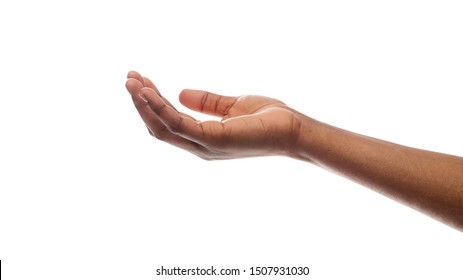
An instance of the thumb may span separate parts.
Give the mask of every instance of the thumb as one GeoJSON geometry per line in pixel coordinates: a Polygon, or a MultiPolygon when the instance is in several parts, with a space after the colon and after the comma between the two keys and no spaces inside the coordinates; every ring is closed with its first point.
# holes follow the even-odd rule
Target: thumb
{"type": "Polygon", "coordinates": [[[234,105],[238,98],[238,97],[225,96],[212,93],[205,91],[197,90],[185,89],[180,93],[179,98],[180,102],[185,106],[195,111],[201,112],[207,114],[222,117],[226,116],[231,107],[234,105]]]}

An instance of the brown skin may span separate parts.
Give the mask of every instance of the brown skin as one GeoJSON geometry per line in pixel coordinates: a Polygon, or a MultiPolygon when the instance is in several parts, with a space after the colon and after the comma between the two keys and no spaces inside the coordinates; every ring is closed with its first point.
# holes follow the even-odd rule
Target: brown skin
{"type": "Polygon", "coordinates": [[[187,115],[176,110],[159,92],[152,81],[131,70],[128,75],[126,86],[141,117],[152,135],[159,139],[191,152],[206,160],[239,158],[253,156],[282,155],[306,161],[337,173],[427,214],[432,217],[463,232],[463,158],[404,146],[350,132],[322,123],[296,111],[278,100],[261,96],[250,96],[230,97],[197,90],[183,90],[179,97],[182,104],[190,109],[223,118],[219,121],[198,121],[187,115]]]}

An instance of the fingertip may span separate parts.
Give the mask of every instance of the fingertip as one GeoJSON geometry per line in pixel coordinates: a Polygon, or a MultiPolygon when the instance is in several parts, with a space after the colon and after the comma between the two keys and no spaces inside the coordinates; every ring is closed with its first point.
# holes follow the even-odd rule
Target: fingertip
{"type": "Polygon", "coordinates": [[[143,84],[138,80],[134,78],[128,78],[125,85],[127,89],[131,94],[135,94],[139,92],[143,87],[143,84]]]}
{"type": "Polygon", "coordinates": [[[137,99],[139,103],[137,104],[142,105],[148,105],[152,108],[151,109],[159,107],[159,100],[156,99],[155,94],[156,94],[151,88],[145,87],[141,87],[138,91],[137,93],[133,94],[133,96],[137,99]]]}
{"type": "Polygon", "coordinates": [[[133,70],[129,71],[127,74],[127,78],[132,78],[138,74],[139,73],[133,70]]]}
{"type": "Polygon", "coordinates": [[[150,79],[146,77],[142,77],[144,85],[147,87],[153,88],[153,89],[159,93],[159,91],[155,85],[150,79]]]}
{"type": "Polygon", "coordinates": [[[148,95],[152,94],[156,94],[156,92],[151,88],[147,87],[143,87],[140,89],[140,93],[144,94],[148,94],[148,95]]]}
{"type": "Polygon", "coordinates": [[[183,89],[180,94],[192,94],[192,93],[194,94],[203,92],[205,91],[193,89],[183,89]]]}
{"type": "Polygon", "coordinates": [[[191,89],[184,89],[180,92],[179,96],[179,100],[182,105],[189,107],[190,103],[191,104],[191,97],[203,91],[191,89]]]}
{"type": "Polygon", "coordinates": [[[153,101],[156,99],[152,99],[158,94],[151,88],[147,87],[142,87],[139,92],[139,95],[141,95],[146,99],[147,103],[151,103],[148,101],[153,100],[153,101]]]}
{"type": "Polygon", "coordinates": [[[129,71],[127,75],[127,78],[132,78],[137,80],[141,82],[143,82],[143,78],[139,72],[131,70],[133,71],[129,71]]]}
{"type": "Polygon", "coordinates": [[[185,103],[184,103],[188,93],[187,94],[188,89],[183,89],[180,93],[178,97],[179,101],[182,105],[185,105],[185,103]]]}

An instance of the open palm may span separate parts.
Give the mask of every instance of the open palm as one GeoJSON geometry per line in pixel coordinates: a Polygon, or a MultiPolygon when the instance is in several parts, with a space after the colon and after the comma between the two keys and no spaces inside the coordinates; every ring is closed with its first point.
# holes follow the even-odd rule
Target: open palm
{"type": "Polygon", "coordinates": [[[296,112],[278,100],[261,96],[248,95],[237,97],[223,96],[204,91],[194,90],[183,90],[179,97],[181,103],[192,110],[223,118],[219,121],[199,121],[175,109],[168,100],[161,95],[154,84],[148,79],[131,70],[128,75],[126,86],[139,113],[152,135],[159,139],[189,151],[205,159],[225,159],[243,157],[268,155],[285,154],[289,153],[297,140],[299,132],[300,122],[296,116],[296,112]]]}

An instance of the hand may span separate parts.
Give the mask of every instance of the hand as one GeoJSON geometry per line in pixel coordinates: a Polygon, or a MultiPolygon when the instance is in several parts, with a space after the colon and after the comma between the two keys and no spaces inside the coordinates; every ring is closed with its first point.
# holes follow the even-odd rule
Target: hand
{"type": "Polygon", "coordinates": [[[161,95],[154,84],[147,78],[132,70],[128,75],[126,86],[140,115],[152,136],[189,151],[204,159],[226,159],[255,156],[274,155],[290,155],[297,141],[301,124],[297,112],[278,100],[261,96],[244,96],[236,97],[224,96],[198,90],[183,90],[179,97],[181,104],[193,110],[223,118],[219,121],[199,121],[186,114],[177,111],[168,100],[161,95]]]}
{"type": "Polygon", "coordinates": [[[189,151],[205,159],[226,159],[242,157],[270,155],[285,155],[312,163],[337,173],[430,215],[463,231],[463,158],[404,146],[347,131],[330,125],[319,122],[290,108],[280,101],[266,97],[254,96],[228,97],[197,90],[183,90],[180,95],[180,102],[190,109],[223,118],[219,121],[198,121],[187,115],[176,110],[167,99],[161,96],[153,83],[136,72],[129,72],[126,85],[135,105],[151,134],[159,139],[189,151]]]}

